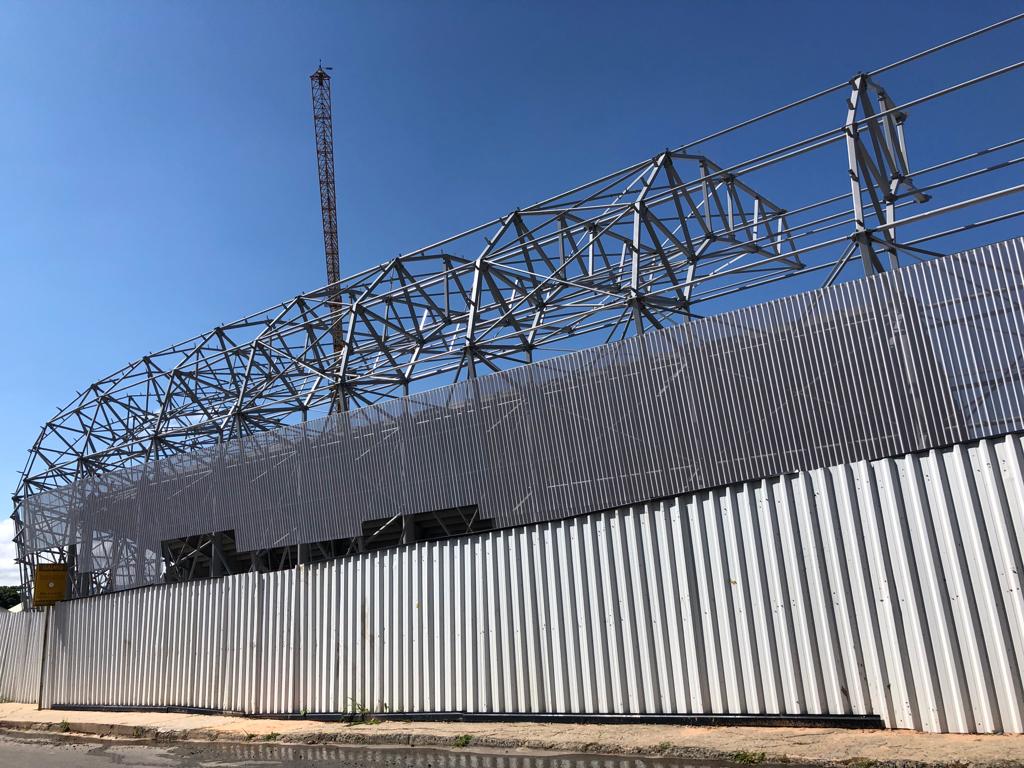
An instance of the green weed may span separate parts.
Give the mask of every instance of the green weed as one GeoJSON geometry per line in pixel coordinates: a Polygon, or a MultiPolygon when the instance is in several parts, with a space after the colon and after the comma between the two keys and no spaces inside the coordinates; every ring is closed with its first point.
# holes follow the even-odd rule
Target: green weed
{"type": "Polygon", "coordinates": [[[744,764],[759,764],[764,762],[766,757],[764,752],[744,751],[739,751],[732,753],[731,758],[733,762],[744,764]]]}

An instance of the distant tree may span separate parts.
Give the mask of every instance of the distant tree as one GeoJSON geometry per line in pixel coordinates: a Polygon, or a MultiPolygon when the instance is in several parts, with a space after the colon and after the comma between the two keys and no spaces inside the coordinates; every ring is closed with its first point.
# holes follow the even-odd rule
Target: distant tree
{"type": "Polygon", "coordinates": [[[17,587],[11,586],[0,586],[0,607],[9,609],[19,604],[21,601],[20,593],[17,587]]]}

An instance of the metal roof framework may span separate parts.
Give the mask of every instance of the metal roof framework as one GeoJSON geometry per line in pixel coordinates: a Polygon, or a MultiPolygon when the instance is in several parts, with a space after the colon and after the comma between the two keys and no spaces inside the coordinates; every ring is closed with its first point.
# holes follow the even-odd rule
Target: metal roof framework
{"type": "MultiPolygon", "coordinates": [[[[929,206],[935,189],[948,193],[962,183],[1016,165],[1024,158],[1014,157],[962,173],[958,165],[1019,147],[1024,137],[916,170],[908,158],[904,125],[912,108],[1024,67],[1023,60],[900,104],[889,96],[873,73],[851,79],[842,124],[740,163],[723,166],[686,144],[485,224],[137,360],[86,388],[41,429],[14,497],[16,534],[25,579],[36,560],[63,559],[67,553],[27,551],[21,537],[19,509],[25,496],[150,460],[182,453],[328,413],[333,407],[356,408],[430,386],[437,386],[716,313],[751,301],[764,286],[786,280],[799,291],[942,254],[930,241],[1023,214],[1005,209],[949,227],[951,213],[994,203],[1024,190],[1020,184],[929,206]],[[846,146],[848,164],[831,167],[831,179],[849,178],[850,190],[787,209],[758,189],[750,176],[837,146],[846,146]]],[[[734,128],[777,114],[777,109],[734,128]]]]}

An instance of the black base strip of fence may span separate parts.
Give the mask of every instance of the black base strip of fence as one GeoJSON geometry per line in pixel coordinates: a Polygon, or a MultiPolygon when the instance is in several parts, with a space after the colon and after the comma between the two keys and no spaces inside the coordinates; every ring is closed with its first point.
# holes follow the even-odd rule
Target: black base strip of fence
{"type": "Polygon", "coordinates": [[[482,713],[459,711],[434,712],[338,713],[252,713],[196,707],[152,706],[83,706],[55,704],[50,709],[70,711],[145,712],[231,716],[252,718],[333,722],[361,722],[371,719],[400,721],[453,722],[526,722],[580,724],[658,724],[690,726],[802,727],[857,729],[884,729],[885,725],[879,716],[870,714],[681,714],[514,713],[482,713]]]}

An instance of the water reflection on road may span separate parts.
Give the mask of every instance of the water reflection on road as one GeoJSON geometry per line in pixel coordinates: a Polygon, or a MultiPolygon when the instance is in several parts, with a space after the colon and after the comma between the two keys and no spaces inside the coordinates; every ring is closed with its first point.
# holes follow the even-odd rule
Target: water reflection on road
{"type": "Polygon", "coordinates": [[[724,763],[697,763],[666,758],[626,757],[557,754],[449,751],[422,748],[360,747],[337,745],[202,744],[156,745],[131,744],[38,734],[0,733],[0,765],[15,768],[84,768],[172,766],[186,768],[229,768],[233,766],[264,766],[268,768],[314,768],[320,767],[345,768],[698,768],[712,768],[728,765],[724,763]]]}

